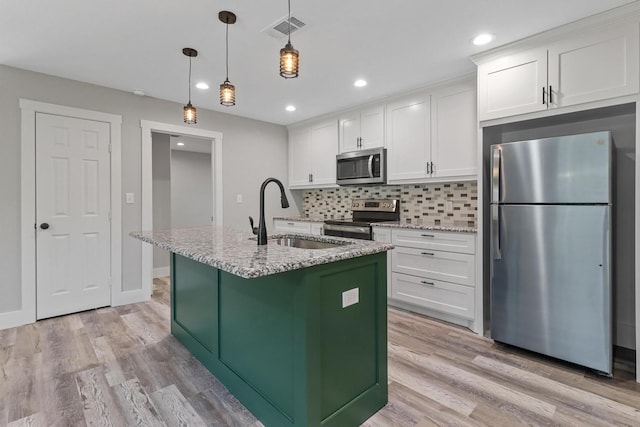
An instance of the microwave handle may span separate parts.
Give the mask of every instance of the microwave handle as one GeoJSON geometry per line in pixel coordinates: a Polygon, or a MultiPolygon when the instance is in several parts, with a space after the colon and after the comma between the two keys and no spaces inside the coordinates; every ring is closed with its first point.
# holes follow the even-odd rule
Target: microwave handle
{"type": "Polygon", "coordinates": [[[374,178],[373,171],[373,163],[374,155],[370,155],[369,157],[368,164],[368,168],[369,176],[372,178],[374,178]]]}

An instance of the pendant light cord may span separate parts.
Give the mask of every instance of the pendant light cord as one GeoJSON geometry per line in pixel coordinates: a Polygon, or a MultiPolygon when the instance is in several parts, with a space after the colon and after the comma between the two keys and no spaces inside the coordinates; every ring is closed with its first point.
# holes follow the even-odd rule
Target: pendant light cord
{"type": "Polygon", "coordinates": [[[190,55],[189,60],[189,72],[188,85],[189,103],[190,105],[191,101],[190,97],[191,93],[191,70],[192,58],[190,55]]]}
{"type": "Polygon", "coordinates": [[[226,28],[226,81],[228,81],[228,71],[229,67],[228,56],[228,34],[229,24],[228,19],[227,17],[226,28]]]}
{"type": "Polygon", "coordinates": [[[291,26],[291,13],[290,0],[288,0],[288,41],[290,44],[291,26]]]}

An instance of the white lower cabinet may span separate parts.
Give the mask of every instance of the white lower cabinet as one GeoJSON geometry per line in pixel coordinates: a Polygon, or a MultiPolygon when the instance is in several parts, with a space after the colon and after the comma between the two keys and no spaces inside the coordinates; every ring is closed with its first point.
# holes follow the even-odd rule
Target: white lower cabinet
{"type": "Polygon", "coordinates": [[[476,278],[475,235],[470,233],[392,228],[391,233],[391,241],[395,247],[390,253],[390,273],[388,277],[389,304],[454,323],[473,329],[476,312],[476,278]]]}
{"type": "Polygon", "coordinates": [[[302,234],[323,235],[323,222],[298,221],[292,220],[288,220],[274,219],[274,231],[282,233],[302,234]]]}
{"type": "Polygon", "coordinates": [[[462,285],[398,273],[392,274],[392,282],[391,286],[392,290],[391,298],[408,303],[471,320],[474,320],[474,287],[462,285]]]}

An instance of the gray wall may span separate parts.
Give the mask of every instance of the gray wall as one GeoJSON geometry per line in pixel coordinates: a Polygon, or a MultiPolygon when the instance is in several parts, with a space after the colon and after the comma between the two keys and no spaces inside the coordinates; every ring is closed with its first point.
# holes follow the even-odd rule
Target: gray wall
{"type": "MultiPolygon", "coordinates": [[[[122,115],[122,193],[133,192],[136,196],[136,204],[122,204],[122,290],[141,289],[141,242],[129,237],[129,233],[140,229],[141,225],[141,137],[140,120],[148,120],[178,125],[182,125],[182,104],[145,97],[139,97],[126,92],[22,70],[0,65],[0,114],[2,155],[0,159],[0,269],[4,274],[0,287],[0,313],[21,309],[20,240],[20,130],[21,122],[19,104],[20,98],[122,115]]],[[[224,137],[223,148],[223,191],[224,205],[223,220],[226,225],[248,229],[247,215],[258,215],[258,195],[261,182],[271,175],[287,183],[287,136],[286,127],[199,108],[197,128],[223,132],[224,137]],[[244,194],[244,204],[235,203],[237,193],[244,194]]],[[[295,206],[286,210],[280,208],[275,186],[269,190],[266,206],[267,217],[300,214],[295,206]]],[[[194,97],[195,106],[198,99],[194,97]]]]}
{"type": "MultiPolygon", "coordinates": [[[[484,130],[485,183],[484,202],[485,218],[489,218],[488,179],[488,145],[496,143],[610,130],[615,143],[615,182],[614,279],[614,344],[625,348],[636,348],[635,336],[635,160],[636,117],[633,105],[623,105],[599,109],[489,128],[484,130]]],[[[489,236],[489,222],[485,220],[484,229],[485,236],[489,236]]],[[[488,293],[488,272],[485,270],[485,292],[488,293]]],[[[489,239],[485,239],[485,256],[490,253],[488,246],[489,239]]],[[[489,265],[486,259],[484,265],[489,265]]]]}
{"type": "Polygon", "coordinates": [[[213,212],[213,193],[211,159],[211,154],[183,151],[171,150],[171,226],[175,228],[192,226],[211,225],[213,212]]]}
{"type": "MultiPolygon", "coordinates": [[[[159,230],[166,229],[171,227],[171,189],[170,136],[165,134],[152,133],[152,174],[153,178],[152,182],[153,190],[153,226],[154,230],[159,230]]],[[[153,263],[154,268],[159,268],[168,267],[170,262],[169,252],[158,247],[154,246],[153,251],[154,258],[153,263]]]]}

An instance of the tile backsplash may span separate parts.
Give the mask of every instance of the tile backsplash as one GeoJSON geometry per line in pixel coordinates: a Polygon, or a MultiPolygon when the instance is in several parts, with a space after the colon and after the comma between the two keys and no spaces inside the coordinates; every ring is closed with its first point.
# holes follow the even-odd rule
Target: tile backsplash
{"type": "Polygon", "coordinates": [[[477,182],[473,181],[459,182],[407,185],[369,186],[353,186],[325,189],[304,190],[303,199],[303,215],[306,217],[328,219],[351,218],[351,200],[357,198],[378,198],[399,199],[401,221],[408,222],[420,220],[440,225],[457,226],[476,226],[477,212],[477,182]],[[446,205],[447,200],[452,203],[452,212],[447,212],[446,205]]]}

